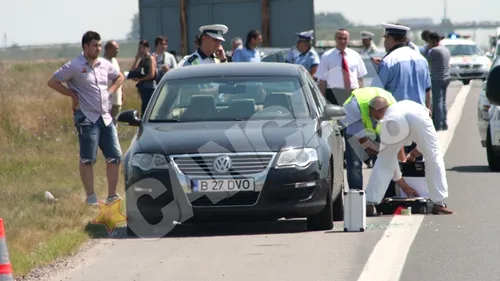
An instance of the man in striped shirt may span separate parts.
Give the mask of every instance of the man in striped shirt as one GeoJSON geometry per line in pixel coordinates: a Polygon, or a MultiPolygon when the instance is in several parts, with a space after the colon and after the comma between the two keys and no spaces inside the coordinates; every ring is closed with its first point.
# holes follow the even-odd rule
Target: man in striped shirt
{"type": "Polygon", "coordinates": [[[446,95],[447,88],[450,82],[450,51],[444,46],[439,44],[442,36],[432,31],[428,36],[428,47],[429,49],[427,57],[429,64],[432,89],[432,118],[437,131],[448,129],[447,120],[446,95]]]}

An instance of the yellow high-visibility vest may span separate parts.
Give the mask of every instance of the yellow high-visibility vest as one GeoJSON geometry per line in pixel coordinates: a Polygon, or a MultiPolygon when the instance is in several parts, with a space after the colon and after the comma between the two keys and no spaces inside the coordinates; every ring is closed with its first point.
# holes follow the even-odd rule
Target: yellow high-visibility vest
{"type": "Polygon", "coordinates": [[[375,87],[366,87],[362,88],[359,88],[352,91],[350,97],[345,101],[344,106],[350,102],[355,96],[360,109],[361,118],[365,128],[367,136],[373,136],[380,133],[381,125],[382,124],[378,123],[376,128],[374,128],[369,112],[369,106],[370,102],[374,97],[379,96],[384,97],[388,102],[389,107],[390,106],[397,102],[391,93],[381,88],[375,87]]]}

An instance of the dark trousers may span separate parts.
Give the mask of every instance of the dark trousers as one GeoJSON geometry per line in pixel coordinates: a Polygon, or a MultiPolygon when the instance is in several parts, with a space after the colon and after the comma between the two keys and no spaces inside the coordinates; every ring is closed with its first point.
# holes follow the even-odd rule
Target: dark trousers
{"type": "Polygon", "coordinates": [[[146,110],[148,104],[153,94],[155,89],[151,89],[147,88],[149,89],[139,89],[141,101],[141,115],[140,113],[141,118],[142,118],[146,110]]]}
{"type": "Polygon", "coordinates": [[[435,128],[437,131],[447,129],[447,112],[446,99],[447,89],[450,82],[447,80],[432,80],[432,117],[435,128]]]}

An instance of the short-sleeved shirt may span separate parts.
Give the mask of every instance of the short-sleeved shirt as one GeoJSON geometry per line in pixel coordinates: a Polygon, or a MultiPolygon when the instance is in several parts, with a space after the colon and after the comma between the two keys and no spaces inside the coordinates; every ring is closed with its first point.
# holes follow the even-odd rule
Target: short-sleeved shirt
{"type": "MultiPolygon", "coordinates": [[[[330,50],[329,50],[322,55],[315,77],[319,79],[327,82],[327,88],[345,88],[344,84],[342,68],[342,55],[340,50],[335,48],[330,50]]],[[[359,88],[359,84],[358,80],[365,76],[367,74],[367,70],[361,55],[357,52],[349,48],[345,48],[345,56],[349,69],[351,89],[359,88]]]]}
{"type": "Polygon", "coordinates": [[[93,66],[88,62],[82,53],[81,55],[68,62],[58,69],[54,74],[60,81],[65,82],[70,90],[76,92],[79,102],[79,108],[86,117],[93,123],[97,122],[101,116],[105,124],[108,125],[112,123],[112,117],[110,113],[111,102],[108,90],[109,81],[115,81],[120,75],[112,63],[103,58],[98,58],[96,64],[93,66]]]}
{"type": "Polygon", "coordinates": [[[397,101],[407,100],[411,100],[424,105],[426,100],[426,92],[431,86],[431,80],[427,60],[419,53],[407,46],[400,46],[388,53],[385,57],[379,64],[379,68],[378,76],[373,79],[371,86],[382,88],[391,93],[397,101]]]}
{"type": "Polygon", "coordinates": [[[235,62],[261,62],[261,58],[259,50],[255,48],[250,50],[245,47],[241,48],[235,49],[232,55],[232,61],[235,62]]]}
{"type": "MultiPolygon", "coordinates": [[[[362,120],[361,111],[356,97],[353,97],[350,102],[344,105],[344,109],[346,113],[346,118],[340,122],[346,127],[346,134],[354,136],[361,138],[366,136],[366,132],[364,124],[362,120]]],[[[377,121],[371,117],[373,127],[377,127],[377,121]]]]}
{"type": "Polygon", "coordinates": [[[294,63],[296,59],[300,54],[296,47],[290,49],[287,55],[286,62],[290,63],[294,63]]]}
{"type": "Polygon", "coordinates": [[[317,53],[314,49],[310,49],[310,50],[306,52],[299,55],[295,60],[295,64],[299,64],[303,66],[310,72],[313,67],[319,65],[320,61],[319,55],[317,53]]]}

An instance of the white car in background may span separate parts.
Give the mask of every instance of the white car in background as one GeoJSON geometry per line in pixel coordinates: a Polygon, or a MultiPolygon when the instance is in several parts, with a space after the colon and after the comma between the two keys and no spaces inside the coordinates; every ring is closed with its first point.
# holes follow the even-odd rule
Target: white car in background
{"type": "Polygon", "coordinates": [[[475,42],[469,39],[464,39],[460,38],[454,39],[444,39],[439,43],[448,48],[451,54],[450,67],[450,71],[451,79],[456,81],[457,80],[462,81],[463,85],[468,85],[470,81],[476,79],[485,80],[489,72],[491,65],[491,59],[477,46],[475,42]]]}
{"type": "MultiPolygon", "coordinates": [[[[493,171],[500,171],[500,106],[491,105],[485,95],[486,81],[483,81],[483,88],[479,96],[478,103],[478,127],[482,146],[486,148],[487,159],[489,167],[493,171]]],[[[492,66],[500,65],[500,57],[497,57],[492,66]]]]}

